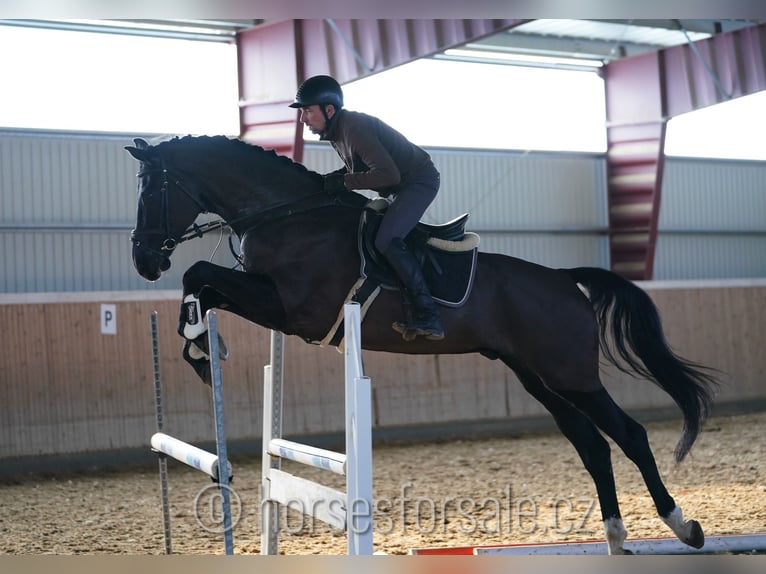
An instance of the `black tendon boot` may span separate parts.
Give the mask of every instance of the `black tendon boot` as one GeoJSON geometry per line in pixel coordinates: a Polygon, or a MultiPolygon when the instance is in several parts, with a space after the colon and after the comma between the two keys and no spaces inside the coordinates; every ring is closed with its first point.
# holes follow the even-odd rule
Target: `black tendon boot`
{"type": "Polygon", "coordinates": [[[384,255],[391,266],[398,276],[405,288],[413,307],[412,322],[408,323],[397,322],[393,323],[392,328],[403,335],[408,340],[414,336],[424,336],[430,340],[443,340],[444,332],[436,305],[427,286],[417,259],[407,248],[403,240],[395,237],[391,242],[384,255]]]}

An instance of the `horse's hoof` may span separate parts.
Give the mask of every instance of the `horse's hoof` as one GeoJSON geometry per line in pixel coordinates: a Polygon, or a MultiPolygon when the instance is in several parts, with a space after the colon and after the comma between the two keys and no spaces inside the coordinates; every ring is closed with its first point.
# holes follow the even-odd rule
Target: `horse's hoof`
{"type": "Polygon", "coordinates": [[[705,538],[703,530],[700,524],[695,520],[689,520],[690,531],[685,541],[684,542],[690,546],[699,549],[703,547],[705,542],[705,538]]]}
{"type": "Polygon", "coordinates": [[[704,533],[699,523],[695,520],[684,520],[681,508],[676,506],[666,517],[660,517],[671,529],[680,541],[690,546],[698,549],[703,547],[705,542],[704,533]]]}
{"type": "Polygon", "coordinates": [[[209,360],[193,358],[188,350],[194,345],[192,341],[187,340],[184,345],[182,353],[183,358],[191,365],[196,373],[205,384],[212,387],[212,378],[209,360]]]}
{"type": "Polygon", "coordinates": [[[621,548],[620,549],[612,553],[612,555],[634,555],[634,551],[633,553],[630,549],[621,548]]]}
{"type": "MultiPolygon", "coordinates": [[[[209,341],[207,331],[206,333],[197,337],[191,341],[201,352],[206,360],[209,359],[210,352],[209,349],[209,341]]],[[[222,336],[218,333],[219,358],[224,361],[228,359],[229,355],[229,350],[222,336]]],[[[192,351],[192,359],[200,359],[201,357],[194,357],[194,351],[192,351]]]]}

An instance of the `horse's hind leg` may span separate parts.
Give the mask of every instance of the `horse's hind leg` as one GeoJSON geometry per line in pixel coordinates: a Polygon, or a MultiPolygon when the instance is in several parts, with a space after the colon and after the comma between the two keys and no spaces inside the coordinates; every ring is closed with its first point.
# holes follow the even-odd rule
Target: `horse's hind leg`
{"type": "Polygon", "coordinates": [[[609,444],[601,435],[590,419],[573,407],[571,403],[549,390],[537,375],[521,369],[513,368],[524,388],[550,412],[562,433],[573,445],[594,482],[598,496],[609,554],[624,554],[629,552],[624,549],[623,545],[627,535],[620,513],[612,467],[609,444]]]}
{"type": "Polygon", "coordinates": [[[681,509],[675,503],[662,481],[643,426],[629,416],[614,402],[605,388],[593,392],[561,391],[559,393],[584,413],[605,433],[613,439],[629,459],[635,463],[643,477],[659,515],[681,541],[695,548],[701,548],[704,544],[704,534],[698,522],[694,520],[685,520],[681,509]]]}

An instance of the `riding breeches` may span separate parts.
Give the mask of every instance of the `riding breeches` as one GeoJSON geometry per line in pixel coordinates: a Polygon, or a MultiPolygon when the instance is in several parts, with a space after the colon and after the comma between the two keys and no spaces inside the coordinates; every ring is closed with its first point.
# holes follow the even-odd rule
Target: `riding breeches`
{"type": "Polygon", "coordinates": [[[385,253],[393,239],[398,238],[404,239],[420,220],[426,210],[437,195],[440,184],[440,173],[432,167],[424,171],[411,181],[401,186],[395,194],[391,196],[390,204],[385,213],[375,239],[375,247],[380,253],[385,253]]]}

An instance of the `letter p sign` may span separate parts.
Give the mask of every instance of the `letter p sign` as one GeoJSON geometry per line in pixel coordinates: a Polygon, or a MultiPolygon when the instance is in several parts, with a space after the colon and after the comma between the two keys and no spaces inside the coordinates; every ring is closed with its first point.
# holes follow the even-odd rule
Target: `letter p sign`
{"type": "Polygon", "coordinates": [[[116,335],[117,330],[116,315],[116,305],[112,304],[101,304],[101,317],[100,321],[101,325],[101,334],[107,334],[116,335]]]}

